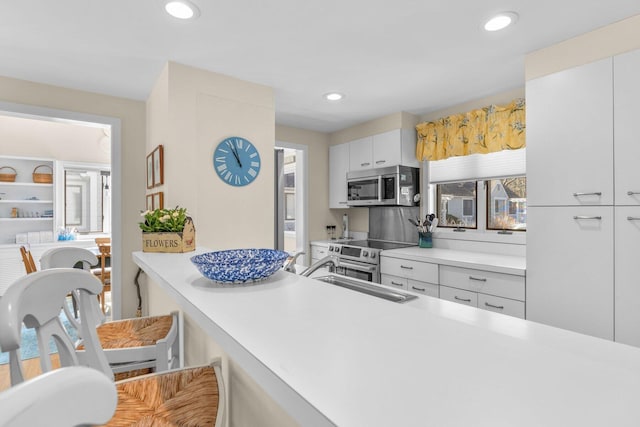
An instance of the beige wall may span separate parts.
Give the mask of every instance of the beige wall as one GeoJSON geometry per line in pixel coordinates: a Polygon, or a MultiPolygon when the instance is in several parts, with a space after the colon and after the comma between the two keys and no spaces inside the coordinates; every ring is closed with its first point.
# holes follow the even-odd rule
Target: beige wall
{"type": "Polygon", "coordinates": [[[636,49],[640,48],[640,14],[568,40],[558,44],[532,52],[525,57],[525,71],[526,81],[545,75],[636,49]]]}
{"type": "MultiPolygon", "coordinates": [[[[193,217],[196,226],[198,246],[215,250],[245,247],[273,247],[273,155],[275,136],[275,115],[273,94],[271,88],[169,62],[159,77],[147,103],[148,127],[147,153],[159,144],[163,144],[165,159],[165,184],[152,190],[164,192],[165,206],[172,207],[177,205],[186,207],[193,217]],[[258,148],[262,165],[260,173],[254,182],[244,187],[233,187],[221,181],[214,171],[212,156],[218,143],[228,136],[241,136],[252,142],[258,148]]],[[[229,395],[229,426],[292,426],[296,423],[214,342],[186,315],[184,326],[185,352],[185,365],[207,364],[213,357],[221,357],[223,361],[223,372],[229,395]]],[[[175,302],[153,283],[145,283],[146,311],[150,314],[161,314],[178,308],[175,302]]]]}
{"type": "MultiPolygon", "coordinates": [[[[121,119],[121,171],[122,187],[121,202],[122,234],[114,243],[114,251],[119,250],[122,255],[121,263],[122,279],[122,317],[130,317],[135,315],[137,304],[136,294],[133,282],[137,269],[130,258],[131,251],[140,250],[139,212],[144,206],[144,156],[146,131],[145,130],[145,104],[141,102],[52,86],[4,77],[0,77],[0,100],[6,102],[116,118],[121,119]]],[[[114,199],[119,196],[113,194],[114,199]]]]}
{"type": "Polygon", "coordinates": [[[165,184],[148,191],[163,191],[166,207],[182,206],[187,208],[196,225],[198,245],[214,249],[223,249],[243,247],[273,247],[273,216],[263,212],[273,212],[273,155],[275,128],[275,117],[272,91],[267,87],[169,62],[162,72],[147,103],[148,129],[147,154],[161,143],[164,148],[165,184]],[[212,153],[219,142],[228,136],[241,136],[252,142],[260,153],[262,168],[255,181],[244,187],[234,187],[222,182],[213,169],[212,153]]]}

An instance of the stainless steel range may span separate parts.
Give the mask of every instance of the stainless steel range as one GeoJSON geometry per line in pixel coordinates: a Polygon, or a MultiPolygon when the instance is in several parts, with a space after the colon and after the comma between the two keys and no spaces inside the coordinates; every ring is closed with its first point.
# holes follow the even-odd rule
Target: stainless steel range
{"type": "Polygon", "coordinates": [[[347,243],[331,243],[329,246],[329,254],[337,257],[340,261],[335,273],[341,275],[355,278],[376,283],[380,283],[380,252],[384,250],[400,248],[415,245],[415,243],[393,242],[369,239],[369,240],[350,241],[347,243]]]}
{"type": "Polygon", "coordinates": [[[409,223],[408,218],[414,219],[419,217],[419,207],[370,207],[369,212],[369,239],[329,244],[329,254],[337,257],[340,261],[335,273],[376,283],[380,283],[380,251],[417,245],[417,232],[414,226],[409,223]]]}

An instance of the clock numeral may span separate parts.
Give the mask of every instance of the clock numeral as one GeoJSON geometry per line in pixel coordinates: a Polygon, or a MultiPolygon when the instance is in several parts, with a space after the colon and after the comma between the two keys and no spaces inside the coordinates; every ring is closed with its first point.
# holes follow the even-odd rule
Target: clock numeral
{"type": "Polygon", "coordinates": [[[255,178],[257,174],[255,170],[252,168],[248,170],[248,174],[250,175],[254,178],[255,178]]]}
{"type": "Polygon", "coordinates": [[[225,164],[223,164],[219,166],[218,165],[217,169],[219,172],[220,173],[224,172],[227,168],[227,165],[225,164]]]}
{"type": "Polygon", "coordinates": [[[241,183],[240,177],[236,175],[235,178],[235,184],[238,185],[241,183]]]}
{"type": "Polygon", "coordinates": [[[227,154],[230,152],[228,151],[227,151],[221,148],[219,148],[219,151],[224,153],[227,154]]]}
{"type": "Polygon", "coordinates": [[[253,167],[257,167],[256,168],[260,166],[260,163],[258,162],[251,162],[251,166],[253,167]]]}
{"type": "Polygon", "coordinates": [[[217,162],[226,163],[226,157],[216,157],[215,160],[217,162]]]}
{"type": "Polygon", "coordinates": [[[227,171],[227,172],[224,179],[225,179],[225,180],[230,182],[233,175],[231,172],[227,171]]]}
{"type": "Polygon", "coordinates": [[[250,155],[249,157],[253,159],[255,157],[258,155],[257,152],[255,152],[251,154],[250,155]]]}
{"type": "Polygon", "coordinates": [[[250,181],[245,175],[244,177],[245,180],[248,184],[250,181]]]}
{"type": "Polygon", "coordinates": [[[236,147],[240,149],[242,149],[243,145],[243,141],[240,139],[236,139],[236,147]]]}

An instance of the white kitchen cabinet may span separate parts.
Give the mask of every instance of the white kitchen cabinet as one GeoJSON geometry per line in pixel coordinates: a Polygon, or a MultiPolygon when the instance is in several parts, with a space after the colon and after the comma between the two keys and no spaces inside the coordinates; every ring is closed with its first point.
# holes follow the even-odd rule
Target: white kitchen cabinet
{"type": "Polygon", "coordinates": [[[527,272],[526,305],[527,319],[611,340],[614,333],[614,246],[614,207],[584,206],[580,207],[528,207],[527,232],[527,272]]]}
{"type": "Polygon", "coordinates": [[[487,310],[525,319],[525,277],[489,271],[441,265],[440,272],[441,297],[453,301],[487,310]],[[446,288],[443,294],[442,288],[446,288]]]}
{"type": "Polygon", "coordinates": [[[478,295],[477,293],[441,285],[440,288],[440,298],[446,300],[470,306],[477,307],[478,299],[478,295]]]}
{"type": "Polygon", "coordinates": [[[415,157],[416,145],[416,134],[414,129],[395,129],[390,131],[349,142],[350,149],[349,158],[349,170],[354,171],[367,169],[400,165],[415,167],[419,167],[419,163],[415,157]]]}
{"type": "Polygon", "coordinates": [[[380,266],[381,274],[383,274],[430,283],[438,284],[439,282],[438,264],[410,260],[381,256],[380,259],[380,266]]]}
{"type": "Polygon", "coordinates": [[[311,264],[312,264],[327,256],[328,256],[329,252],[328,248],[330,243],[324,242],[311,242],[310,246],[311,248],[311,264]]]}
{"type": "Polygon", "coordinates": [[[640,211],[640,207],[615,207],[615,337],[615,341],[640,347],[640,211]]]}
{"type": "Polygon", "coordinates": [[[407,290],[418,293],[421,293],[425,295],[437,298],[439,297],[439,285],[437,284],[424,282],[411,279],[407,279],[407,290]]]}
{"type": "Polygon", "coordinates": [[[373,168],[373,136],[367,137],[355,140],[348,143],[349,149],[349,171],[363,170],[373,168]]]}
{"type": "Polygon", "coordinates": [[[407,290],[408,288],[408,281],[406,278],[402,277],[385,274],[381,274],[381,284],[387,286],[398,289],[407,290]]]}
{"type": "Polygon", "coordinates": [[[478,307],[487,310],[523,319],[525,318],[525,302],[520,301],[479,293],[478,296],[478,307]]]}
{"type": "Polygon", "coordinates": [[[524,276],[519,276],[480,270],[448,266],[440,266],[440,284],[444,285],[476,292],[508,298],[521,301],[525,301],[525,280],[524,276]]]}
{"type": "Polygon", "coordinates": [[[615,205],[640,205],[640,168],[637,164],[640,160],[640,135],[637,128],[637,123],[640,116],[640,82],[637,78],[640,74],[640,49],[614,57],[614,114],[615,156],[615,205]]]}
{"type": "Polygon", "coordinates": [[[612,58],[602,60],[531,80],[526,85],[527,111],[527,206],[613,205],[613,81],[612,58]]]}
{"type": "Polygon", "coordinates": [[[346,176],[349,169],[349,160],[350,156],[349,143],[334,145],[329,147],[329,208],[348,208],[347,203],[347,185],[346,176]]]}

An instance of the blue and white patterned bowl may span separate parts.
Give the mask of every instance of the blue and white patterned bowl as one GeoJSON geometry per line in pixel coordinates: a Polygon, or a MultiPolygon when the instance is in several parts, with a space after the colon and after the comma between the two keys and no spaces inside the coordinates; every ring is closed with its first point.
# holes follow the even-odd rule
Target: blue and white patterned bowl
{"type": "Polygon", "coordinates": [[[209,252],[191,257],[191,261],[205,277],[211,280],[222,283],[243,283],[256,281],[264,279],[270,276],[280,269],[289,255],[287,252],[270,249],[234,249],[232,250],[209,252]]]}

